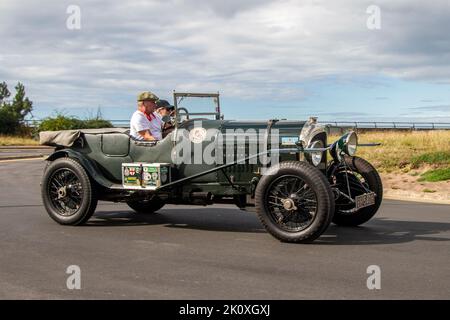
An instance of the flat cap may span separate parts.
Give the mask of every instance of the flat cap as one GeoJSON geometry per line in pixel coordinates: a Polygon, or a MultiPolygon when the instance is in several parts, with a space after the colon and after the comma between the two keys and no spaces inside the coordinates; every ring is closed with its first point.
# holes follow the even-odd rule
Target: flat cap
{"type": "Polygon", "coordinates": [[[140,93],[137,98],[137,101],[153,101],[155,102],[159,100],[159,99],[156,95],[149,91],[145,91],[140,93]]]}

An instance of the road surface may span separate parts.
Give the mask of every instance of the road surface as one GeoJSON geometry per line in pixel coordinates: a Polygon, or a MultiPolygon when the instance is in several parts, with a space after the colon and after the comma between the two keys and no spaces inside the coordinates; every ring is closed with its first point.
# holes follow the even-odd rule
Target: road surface
{"type": "Polygon", "coordinates": [[[377,216],[362,227],[345,228],[332,225],[320,239],[309,245],[281,243],[265,232],[254,214],[237,210],[234,206],[218,205],[209,207],[177,206],[167,205],[156,215],[145,216],[134,214],[126,205],[101,202],[88,225],[80,227],[60,226],[48,217],[41,202],[39,184],[44,164],[43,160],[0,161],[0,299],[110,299],[385,299],[450,299],[450,206],[385,200],[377,216]],[[69,290],[66,284],[68,278],[67,267],[77,265],[81,272],[81,289],[69,290]],[[374,265],[380,268],[381,289],[368,290],[368,267],[374,265]]]}

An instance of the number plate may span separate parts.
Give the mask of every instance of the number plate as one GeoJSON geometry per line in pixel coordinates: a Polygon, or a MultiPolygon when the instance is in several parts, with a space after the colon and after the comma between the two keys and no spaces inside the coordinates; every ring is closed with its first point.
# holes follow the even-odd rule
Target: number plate
{"type": "Polygon", "coordinates": [[[365,207],[370,206],[375,204],[375,196],[376,196],[374,192],[369,192],[371,193],[366,193],[355,197],[356,209],[357,210],[365,207]]]}

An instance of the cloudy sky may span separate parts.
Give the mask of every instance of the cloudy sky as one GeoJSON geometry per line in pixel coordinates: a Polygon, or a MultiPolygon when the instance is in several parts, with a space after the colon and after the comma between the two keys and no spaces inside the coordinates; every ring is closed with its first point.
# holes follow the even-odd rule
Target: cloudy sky
{"type": "Polygon", "coordinates": [[[345,120],[450,121],[450,0],[382,0],[378,1],[352,0],[329,1],[273,0],[185,0],[74,1],[54,0],[26,1],[0,0],[0,81],[6,81],[11,87],[18,81],[23,82],[34,105],[37,119],[48,115],[57,109],[73,115],[86,116],[100,106],[105,118],[126,119],[135,108],[135,96],[140,91],[151,90],[162,98],[171,99],[172,90],[185,91],[220,92],[225,118],[242,119],[288,118],[297,120],[313,114],[324,120],[345,120]],[[67,28],[67,23],[73,22],[73,11],[66,12],[71,4],[80,8],[80,29],[67,28]],[[380,29],[367,28],[374,25],[372,4],[380,9],[380,29]]]}

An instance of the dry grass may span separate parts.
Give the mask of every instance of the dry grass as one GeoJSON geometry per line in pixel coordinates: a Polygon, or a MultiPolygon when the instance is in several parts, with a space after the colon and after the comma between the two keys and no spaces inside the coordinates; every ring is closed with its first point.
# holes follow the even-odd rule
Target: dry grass
{"type": "Polygon", "coordinates": [[[0,135],[0,146],[22,146],[39,145],[39,141],[32,139],[28,137],[24,137],[10,136],[0,135]]]}
{"type": "MultiPolygon", "coordinates": [[[[360,143],[378,142],[383,145],[376,147],[360,147],[357,152],[357,155],[366,159],[377,167],[380,172],[398,172],[407,173],[412,171],[413,175],[415,169],[433,168],[450,168],[450,130],[440,130],[438,131],[384,131],[360,133],[358,136],[360,143]]],[[[332,136],[328,139],[331,142],[336,140],[337,136],[332,136]]]]}

